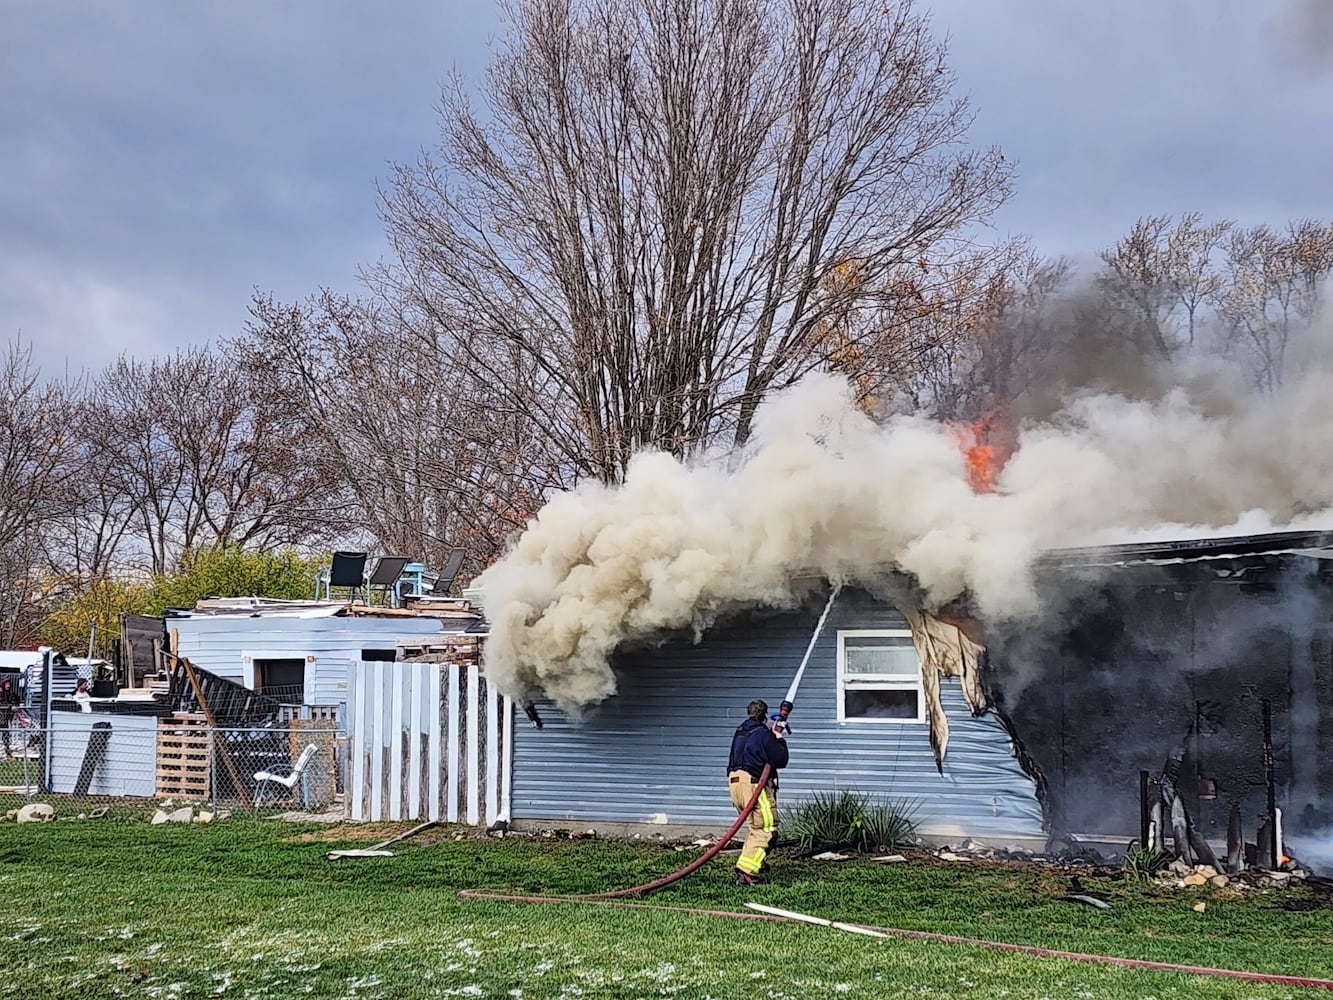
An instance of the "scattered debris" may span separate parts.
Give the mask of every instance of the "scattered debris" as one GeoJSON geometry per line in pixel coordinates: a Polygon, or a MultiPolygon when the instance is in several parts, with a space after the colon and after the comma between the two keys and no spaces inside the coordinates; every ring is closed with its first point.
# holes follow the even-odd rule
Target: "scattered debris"
{"type": "Polygon", "coordinates": [[[393,857],[394,853],[384,849],[391,845],[405,840],[419,833],[438,825],[438,821],[427,821],[407,831],[365,849],[348,849],[331,851],[326,854],[327,859],[336,860],[341,858],[378,857],[393,857]]]}
{"type": "Polygon", "coordinates": [[[213,821],[215,817],[215,814],[206,810],[201,810],[198,814],[193,817],[193,822],[198,823],[208,823],[213,821]]]}
{"type": "Polygon", "coordinates": [[[1080,903],[1094,908],[1106,910],[1111,908],[1111,904],[1104,894],[1092,892],[1085,888],[1078,875],[1070,876],[1067,894],[1062,898],[1066,901],[1080,903]]]}
{"type": "Polygon", "coordinates": [[[1252,868],[1232,874],[1217,871],[1215,867],[1208,865],[1189,866],[1177,860],[1155,880],[1161,887],[1182,889],[1208,886],[1215,888],[1228,888],[1241,891],[1259,889],[1280,889],[1309,880],[1308,872],[1299,868],[1288,870],[1273,870],[1252,868]]]}
{"type": "Polygon", "coordinates": [[[1202,913],[1206,911],[1207,907],[1207,903],[1203,901],[1199,901],[1192,906],[1193,912],[1202,913]]]}
{"type": "Polygon", "coordinates": [[[892,854],[871,858],[872,861],[883,864],[888,864],[903,863],[907,861],[906,857],[900,854],[892,854]]]}
{"type": "Polygon", "coordinates": [[[965,862],[972,861],[973,858],[964,856],[947,850],[936,851],[935,856],[941,860],[948,862],[965,862]]]}
{"type": "Polygon", "coordinates": [[[849,855],[831,851],[827,851],[812,856],[810,860],[836,862],[848,860],[851,856],[849,855]]]}
{"type": "Polygon", "coordinates": [[[389,858],[396,857],[393,851],[370,848],[368,849],[350,849],[328,852],[326,856],[328,860],[336,860],[346,858],[384,857],[389,858]]]}
{"type": "Polygon", "coordinates": [[[56,815],[55,810],[52,806],[46,803],[30,803],[18,809],[15,818],[18,823],[43,822],[54,820],[56,815]]]}
{"type": "Polygon", "coordinates": [[[1111,909],[1111,904],[1103,900],[1090,895],[1078,894],[1067,894],[1061,898],[1069,902],[1075,902],[1095,908],[1103,910],[1107,910],[1111,909]]]}

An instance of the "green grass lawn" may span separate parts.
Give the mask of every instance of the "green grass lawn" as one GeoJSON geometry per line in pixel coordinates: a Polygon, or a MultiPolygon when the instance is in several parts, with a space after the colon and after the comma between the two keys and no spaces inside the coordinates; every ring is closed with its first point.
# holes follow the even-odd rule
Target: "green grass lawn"
{"type": "MultiPolygon", "coordinates": [[[[929,942],[870,939],[820,928],[571,904],[527,905],[457,900],[459,888],[575,893],[638,883],[680,867],[693,853],[632,843],[457,839],[437,830],[395,847],[397,858],[326,861],[324,851],[385,837],[384,828],[319,830],[270,821],[229,820],[201,827],[89,821],[0,827],[0,997],[617,997],[747,998],[900,997],[1272,997],[1322,994],[1290,988],[1081,964],[929,942]]],[[[1063,878],[1043,869],[915,861],[904,865],[794,863],[779,857],[773,883],[748,894],[729,885],[730,862],[721,860],[648,900],[655,904],[740,909],[747,898],[831,918],[1119,955],[1315,976],[1333,974],[1333,909],[1303,890],[1236,899],[1225,890],[1185,893],[1098,879],[1083,880],[1116,900],[1109,912],[1062,902],[1063,878]],[[1205,914],[1190,909],[1200,899],[1209,900],[1205,914]]]]}

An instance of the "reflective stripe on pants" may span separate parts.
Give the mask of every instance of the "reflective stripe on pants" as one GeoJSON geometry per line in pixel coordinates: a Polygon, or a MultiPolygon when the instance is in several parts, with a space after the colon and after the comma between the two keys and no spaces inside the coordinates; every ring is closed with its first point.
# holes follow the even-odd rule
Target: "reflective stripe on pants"
{"type": "MultiPolygon", "coordinates": [[[[762,865],[778,822],[776,795],[770,786],[760,792],[755,808],[750,815],[745,839],[741,855],[736,864],[737,868],[749,874],[757,873],[762,865]]],[[[747,772],[739,769],[728,774],[729,789],[732,803],[738,812],[743,811],[755,789],[755,782],[747,772]]]]}

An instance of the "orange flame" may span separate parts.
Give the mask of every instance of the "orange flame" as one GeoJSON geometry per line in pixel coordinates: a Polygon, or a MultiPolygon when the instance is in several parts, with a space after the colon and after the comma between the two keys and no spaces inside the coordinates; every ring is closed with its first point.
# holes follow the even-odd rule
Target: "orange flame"
{"type": "Polygon", "coordinates": [[[995,493],[999,475],[1014,450],[1012,438],[1007,423],[997,408],[984,413],[974,421],[951,425],[966,460],[968,481],[974,491],[980,493],[995,493]]]}

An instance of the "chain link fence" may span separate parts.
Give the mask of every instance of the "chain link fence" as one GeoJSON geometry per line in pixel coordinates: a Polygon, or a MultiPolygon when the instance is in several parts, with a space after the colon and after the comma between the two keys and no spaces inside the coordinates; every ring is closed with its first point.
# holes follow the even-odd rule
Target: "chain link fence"
{"type": "Polygon", "coordinates": [[[0,730],[0,816],[18,818],[18,811],[45,813],[48,805],[57,818],[100,816],[149,819],[161,811],[183,820],[187,806],[192,817],[229,811],[266,814],[278,812],[326,813],[344,808],[347,740],[325,720],[289,721],[281,728],[212,728],[199,716],[180,715],[165,717],[81,713],[50,727],[40,727],[21,711],[0,730]]]}

